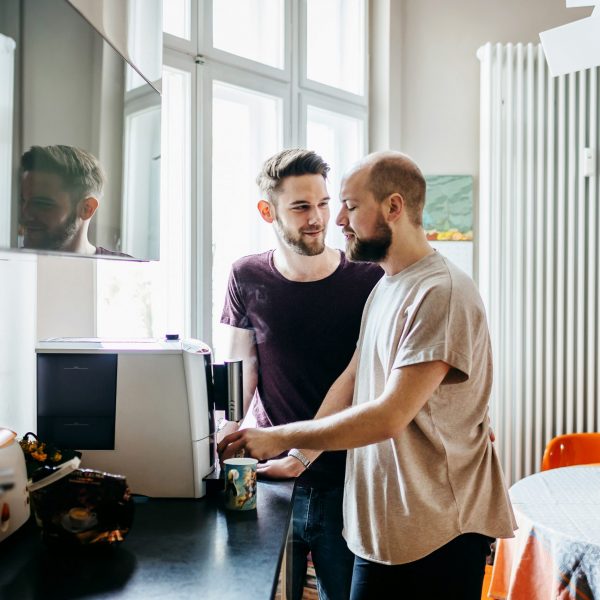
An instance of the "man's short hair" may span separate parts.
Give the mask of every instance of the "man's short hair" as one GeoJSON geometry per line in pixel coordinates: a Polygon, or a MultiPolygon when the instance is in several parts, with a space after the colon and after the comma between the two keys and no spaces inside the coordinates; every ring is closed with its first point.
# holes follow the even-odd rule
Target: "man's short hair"
{"type": "Polygon", "coordinates": [[[330,167],[322,158],[313,151],[299,148],[283,150],[265,161],[256,181],[261,191],[269,201],[274,202],[283,180],[288,176],[320,175],[326,180],[330,167]]]}
{"type": "Polygon", "coordinates": [[[41,171],[49,173],[54,173],[62,178],[65,190],[71,195],[71,199],[74,206],[79,200],[89,197],[101,198],[106,179],[104,172],[97,158],[85,150],[67,145],[53,145],[49,146],[33,146],[21,156],[21,171],[41,171]]]}
{"type": "Polygon", "coordinates": [[[373,194],[377,201],[382,201],[392,193],[399,193],[404,199],[408,215],[412,223],[417,226],[423,226],[423,211],[426,195],[426,184],[424,176],[418,166],[407,156],[398,152],[385,152],[375,154],[366,158],[371,165],[368,174],[367,187],[373,194]]]}

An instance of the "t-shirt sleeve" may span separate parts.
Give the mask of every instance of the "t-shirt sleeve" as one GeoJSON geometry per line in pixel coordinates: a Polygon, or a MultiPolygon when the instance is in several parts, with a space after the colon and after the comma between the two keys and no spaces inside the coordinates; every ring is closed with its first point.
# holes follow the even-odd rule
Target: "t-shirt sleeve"
{"type": "Polygon", "coordinates": [[[225,301],[220,321],[221,323],[235,327],[246,329],[252,328],[247,312],[246,306],[241,292],[238,278],[234,267],[230,272],[225,301]]]}
{"type": "Polygon", "coordinates": [[[392,367],[395,368],[439,360],[446,362],[451,368],[443,383],[457,383],[467,380],[471,374],[473,341],[471,336],[474,307],[468,300],[444,286],[430,288],[408,308],[408,314],[403,329],[399,336],[398,349],[392,367]]]}

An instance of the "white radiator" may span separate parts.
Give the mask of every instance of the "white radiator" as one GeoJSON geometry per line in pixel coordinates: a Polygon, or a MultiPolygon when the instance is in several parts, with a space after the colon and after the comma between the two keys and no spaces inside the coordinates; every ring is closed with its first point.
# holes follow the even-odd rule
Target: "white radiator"
{"type": "Polygon", "coordinates": [[[494,355],[494,385],[491,404],[491,419],[497,438],[496,444],[509,484],[540,469],[544,446],[554,436],[565,432],[600,431],[600,263],[598,235],[600,228],[598,153],[600,135],[598,114],[600,69],[596,68],[556,78],[549,76],[541,45],[488,44],[478,50],[481,67],[481,150],[477,261],[479,286],[488,312],[494,355]]]}

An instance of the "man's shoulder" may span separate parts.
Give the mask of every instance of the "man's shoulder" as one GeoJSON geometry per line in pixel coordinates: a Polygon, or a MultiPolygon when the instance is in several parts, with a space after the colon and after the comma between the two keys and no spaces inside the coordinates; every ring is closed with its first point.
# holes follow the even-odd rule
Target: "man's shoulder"
{"type": "Polygon", "coordinates": [[[255,273],[258,271],[265,271],[270,269],[270,265],[272,250],[264,252],[245,256],[238,259],[232,264],[232,271],[237,275],[242,275],[246,273],[255,273]]]}
{"type": "Polygon", "coordinates": [[[441,273],[441,279],[444,285],[450,289],[454,293],[458,292],[461,294],[472,295],[479,297],[478,289],[473,279],[467,273],[445,256],[440,255],[441,273]]]}
{"type": "Polygon", "coordinates": [[[482,303],[479,291],[473,279],[459,267],[446,257],[437,253],[432,258],[430,268],[422,270],[418,278],[415,272],[415,286],[419,288],[421,294],[425,294],[465,308],[474,304],[480,306],[482,303]]]}

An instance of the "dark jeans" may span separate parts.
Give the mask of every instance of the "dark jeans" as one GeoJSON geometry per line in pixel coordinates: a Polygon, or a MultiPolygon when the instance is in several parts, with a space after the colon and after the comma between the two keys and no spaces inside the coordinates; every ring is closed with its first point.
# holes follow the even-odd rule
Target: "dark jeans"
{"type": "Polygon", "coordinates": [[[485,568],[486,557],[490,552],[491,538],[475,533],[467,533],[459,536],[437,550],[417,561],[399,565],[385,565],[372,562],[356,556],[352,584],[351,600],[378,600],[388,597],[396,599],[424,600],[442,598],[446,600],[480,600],[485,568]]]}
{"type": "Polygon", "coordinates": [[[288,558],[287,589],[288,598],[298,600],[302,598],[307,566],[307,554],[311,552],[317,580],[318,593],[321,600],[349,600],[354,556],[348,549],[345,541],[342,536],[343,519],[342,510],[343,488],[324,489],[296,486],[293,510],[293,532],[291,546],[291,553],[288,558]]]}

